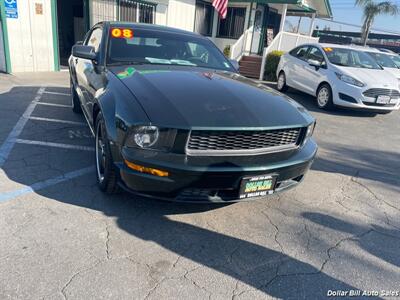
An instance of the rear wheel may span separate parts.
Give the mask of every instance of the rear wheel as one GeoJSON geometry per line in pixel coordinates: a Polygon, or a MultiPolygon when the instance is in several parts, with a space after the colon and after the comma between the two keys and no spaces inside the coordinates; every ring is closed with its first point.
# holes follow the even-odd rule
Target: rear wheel
{"type": "Polygon", "coordinates": [[[101,111],[96,118],[95,137],[96,144],[95,147],[96,165],[96,169],[97,179],[100,190],[108,194],[114,194],[119,191],[117,175],[116,169],[113,162],[109,141],[107,137],[104,120],[101,111]]]}
{"type": "Polygon", "coordinates": [[[286,83],[286,77],[284,72],[283,71],[279,74],[277,82],[277,87],[278,91],[283,92],[287,91],[288,89],[288,87],[286,83]]]}
{"type": "Polygon", "coordinates": [[[318,107],[322,109],[329,110],[333,109],[334,105],[333,104],[333,99],[332,90],[328,83],[327,85],[326,83],[320,86],[317,92],[317,103],[318,107]]]}
{"type": "Polygon", "coordinates": [[[74,113],[80,114],[82,113],[82,109],[80,103],[79,97],[76,92],[75,89],[72,79],[70,79],[70,87],[71,99],[71,103],[72,109],[74,113]]]}

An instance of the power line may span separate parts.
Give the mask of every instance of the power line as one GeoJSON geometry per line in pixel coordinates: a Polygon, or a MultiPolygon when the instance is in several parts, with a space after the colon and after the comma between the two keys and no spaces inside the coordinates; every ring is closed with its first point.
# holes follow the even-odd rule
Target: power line
{"type": "MultiPolygon", "coordinates": [[[[321,20],[338,24],[343,25],[355,27],[360,28],[362,28],[362,26],[354,24],[344,22],[336,21],[328,19],[322,18],[318,18],[321,20]]],[[[394,34],[399,34],[400,36],[400,32],[399,31],[395,31],[384,29],[379,28],[375,27],[372,27],[372,30],[389,33],[394,34]]]]}

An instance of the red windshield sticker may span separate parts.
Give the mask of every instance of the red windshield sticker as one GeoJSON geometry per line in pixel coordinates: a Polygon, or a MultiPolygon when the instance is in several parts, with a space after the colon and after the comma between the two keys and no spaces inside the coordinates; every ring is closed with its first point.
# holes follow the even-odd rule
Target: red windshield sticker
{"type": "Polygon", "coordinates": [[[115,38],[126,38],[128,39],[133,38],[133,31],[131,29],[121,28],[113,28],[111,31],[111,36],[115,38]]]}

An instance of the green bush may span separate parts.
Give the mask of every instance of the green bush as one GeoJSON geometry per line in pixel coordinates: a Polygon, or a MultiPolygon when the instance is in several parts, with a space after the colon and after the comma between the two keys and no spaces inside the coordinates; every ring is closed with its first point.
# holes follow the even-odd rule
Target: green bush
{"type": "Polygon", "coordinates": [[[284,53],[283,51],[272,51],[267,55],[264,76],[266,80],[271,81],[275,81],[277,80],[276,75],[277,68],[281,57],[284,53]]]}
{"type": "Polygon", "coordinates": [[[228,58],[230,58],[231,51],[230,46],[231,45],[226,45],[224,49],[223,50],[224,55],[228,58]]]}

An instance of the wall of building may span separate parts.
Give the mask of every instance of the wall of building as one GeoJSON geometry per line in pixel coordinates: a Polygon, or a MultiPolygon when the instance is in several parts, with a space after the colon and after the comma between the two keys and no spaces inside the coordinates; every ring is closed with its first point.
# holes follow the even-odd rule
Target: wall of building
{"type": "Polygon", "coordinates": [[[190,31],[194,30],[195,6],[195,0],[170,0],[168,7],[168,23],[167,21],[168,26],[177,28],[190,31]]]}
{"type": "Polygon", "coordinates": [[[11,64],[13,72],[46,71],[54,70],[53,39],[51,9],[51,2],[47,0],[24,0],[18,2],[18,18],[7,18],[8,38],[11,64]]]}
{"type": "Polygon", "coordinates": [[[6,64],[5,53],[4,44],[3,35],[2,24],[0,21],[0,72],[6,72],[6,64]]]}
{"type": "MultiPolygon", "coordinates": [[[[218,35],[218,22],[219,22],[217,13],[214,13],[213,27],[212,36],[210,38],[214,43],[221,51],[227,46],[231,46],[236,43],[237,39],[223,38],[219,38],[218,35]]],[[[232,3],[234,4],[229,4],[229,6],[236,7],[244,7],[246,8],[245,25],[244,32],[248,29],[247,27],[249,23],[249,18],[252,18],[250,19],[250,23],[251,25],[254,21],[254,13],[255,9],[254,8],[251,12],[251,7],[250,3],[232,3]]],[[[251,33],[249,33],[248,38],[246,42],[246,47],[250,49],[251,37],[251,33]]]]}
{"type": "MultiPolygon", "coordinates": [[[[8,40],[10,52],[10,59],[13,72],[46,71],[51,71],[55,69],[54,62],[54,53],[58,54],[58,48],[54,50],[54,38],[59,34],[52,29],[56,28],[52,22],[52,7],[51,3],[57,0],[18,0],[18,18],[15,19],[11,18],[6,19],[8,30],[8,40]]],[[[155,23],[159,25],[163,25],[182,29],[190,31],[194,31],[195,11],[195,6],[196,0],[147,0],[158,5],[156,7],[155,23]]],[[[118,16],[118,8],[115,0],[89,0],[89,17],[91,26],[100,21],[109,20],[116,20],[118,16]]],[[[236,39],[219,38],[217,35],[218,23],[218,16],[216,12],[214,15],[212,35],[210,38],[222,51],[227,45],[232,45],[236,43],[236,39]]],[[[254,17],[250,9],[250,3],[231,3],[234,6],[246,7],[245,30],[254,17]]],[[[0,46],[0,68],[4,68],[4,63],[2,59],[2,53],[4,52],[0,46]]],[[[55,18],[62,18],[62,15],[55,18]]]]}

